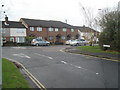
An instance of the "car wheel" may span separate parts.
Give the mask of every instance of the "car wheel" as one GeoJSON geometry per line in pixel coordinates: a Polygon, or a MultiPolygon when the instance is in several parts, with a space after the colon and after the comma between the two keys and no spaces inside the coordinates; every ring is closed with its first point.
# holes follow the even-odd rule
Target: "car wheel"
{"type": "Polygon", "coordinates": [[[48,46],[51,44],[46,44],[48,46]]]}
{"type": "Polygon", "coordinates": [[[79,46],[78,42],[76,45],[77,46],[79,46]]]}
{"type": "Polygon", "coordinates": [[[39,44],[36,44],[36,46],[39,46],[39,44]]]}

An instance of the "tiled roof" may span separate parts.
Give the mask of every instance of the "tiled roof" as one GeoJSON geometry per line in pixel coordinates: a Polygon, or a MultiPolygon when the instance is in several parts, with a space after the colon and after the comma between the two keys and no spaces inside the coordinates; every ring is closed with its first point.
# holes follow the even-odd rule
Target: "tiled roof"
{"type": "Polygon", "coordinates": [[[21,22],[13,21],[8,21],[8,25],[5,24],[5,21],[2,21],[2,27],[5,28],[25,28],[24,24],[23,26],[21,22]]]}
{"type": "Polygon", "coordinates": [[[42,20],[32,19],[20,18],[29,26],[35,26],[48,27],[52,27],[56,28],[54,27],[59,28],[73,28],[73,26],[66,23],[64,23],[60,21],[46,20],[42,20]]]}

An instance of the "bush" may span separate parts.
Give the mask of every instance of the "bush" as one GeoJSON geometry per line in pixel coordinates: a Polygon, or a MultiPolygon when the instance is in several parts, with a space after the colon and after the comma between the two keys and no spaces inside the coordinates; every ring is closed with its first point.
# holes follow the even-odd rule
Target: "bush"
{"type": "Polygon", "coordinates": [[[99,39],[99,44],[100,48],[104,50],[103,44],[104,45],[110,45],[110,49],[109,47],[110,50],[120,51],[120,44],[119,46],[120,38],[120,24],[119,26],[120,22],[120,18],[118,18],[118,15],[120,17],[120,13],[119,13],[116,11],[113,11],[109,12],[107,14],[103,15],[102,20],[101,18],[100,24],[103,28],[103,32],[100,34],[99,39]]]}

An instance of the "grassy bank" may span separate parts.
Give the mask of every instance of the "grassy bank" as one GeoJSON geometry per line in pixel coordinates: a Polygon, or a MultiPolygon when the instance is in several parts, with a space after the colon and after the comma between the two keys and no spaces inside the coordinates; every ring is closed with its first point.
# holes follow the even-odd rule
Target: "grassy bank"
{"type": "Polygon", "coordinates": [[[2,83],[3,86],[1,87],[6,88],[30,88],[29,84],[28,83],[25,79],[24,77],[15,65],[9,61],[3,58],[2,61],[2,79],[3,85],[2,83]]]}
{"type": "Polygon", "coordinates": [[[99,46],[81,46],[77,47],[77,48],[83,51],[91,52],[98,53],[107,53],[116,54],[120,54],[120,52],[112,51],[109,50],[105,51],[101,50],[99,46]]]}

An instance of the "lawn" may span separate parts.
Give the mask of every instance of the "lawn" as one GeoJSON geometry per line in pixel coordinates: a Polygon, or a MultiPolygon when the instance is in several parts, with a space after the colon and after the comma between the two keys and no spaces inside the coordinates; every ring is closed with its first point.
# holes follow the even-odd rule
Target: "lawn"
{"type": "Polygon", "coordinates": [[[27,81],[26,81],[24,77],[16,66],[11,62],[6,59],[3,58],[2,61],[2,87],[5,88],[30,88],[30,86],[27,81]]]}
{"type": "Polygon", "coordinates": [[[116,54],[120,54],[120,52],[112,51],[109,50],[105,51],[101,50],[99,46],[78,46],[80,47],[76,47],[83,51],[91,52],[100,53],[107,53],[116,54]]]}

